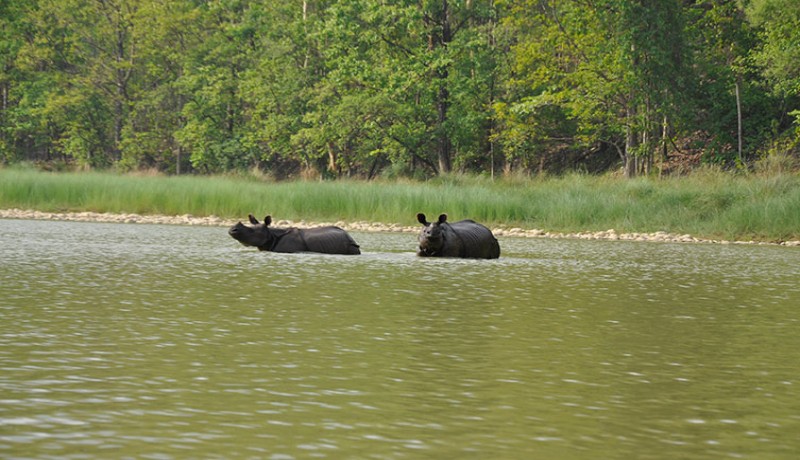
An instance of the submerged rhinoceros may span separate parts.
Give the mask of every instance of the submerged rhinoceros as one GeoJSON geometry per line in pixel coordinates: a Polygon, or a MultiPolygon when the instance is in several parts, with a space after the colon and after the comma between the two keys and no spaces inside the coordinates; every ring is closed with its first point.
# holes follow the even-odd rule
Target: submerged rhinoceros
{"type": "Polygon", "coordinates": [[[488,228],[472,220],[462,220],[451,224],[447,222],[447,214],[441,214],[436,222],[428,222],[424,214],[420,213],[417,216],[418,221],[424,226],[419,236],[419,248],[418,255],[424,257],[451,257],[492,259],[499,258],[500,252],[499,243],[488,228]]]}
{"type": "Polygon", "coordinates": [[[292,227],[286,228],[269,227],[272,221],[271,215],[266,216],[262,224],[252,215],[248,215],[251,226],[244,225],[240,222],[230,228],[228,234],[245,246],[253,246],[262,251],[269,251],[283,253],[310,252],[333,254],[355,255],[360,254],[359,246],[345,230],[335,226],[328,226],[305,229],[300,229],[292,227]]]}

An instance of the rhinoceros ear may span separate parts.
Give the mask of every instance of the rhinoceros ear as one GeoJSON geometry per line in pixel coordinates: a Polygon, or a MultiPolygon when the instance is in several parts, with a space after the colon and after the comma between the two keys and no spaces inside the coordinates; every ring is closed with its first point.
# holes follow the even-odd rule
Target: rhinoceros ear
{"type": "Polygon", "coordinates": [[[264,226],[268,226],[271,224],[272,220],[271,216],[270,215],[266,215],[264,219],[264,226]]]}
{"type": "Polygon", "coordinates": [[[254,225],[258,225],[259,223],[255,217],[251,214],[249,214],[248,217],[250,223],[254,225]]]}
{"type": "Polygon", "coordinates": [[[443,213],[438,218],[438,223],[441,224],[446,222],[447,220],[447,215],[443,213]]]}
{"type": "Polygon", "coordinates": [[[425,226],[427,226],[430,224],[429,223],[426,218],[425,214],[421,213],[419,213],[418,212],[417,217],[418,222],[425,226]]]}

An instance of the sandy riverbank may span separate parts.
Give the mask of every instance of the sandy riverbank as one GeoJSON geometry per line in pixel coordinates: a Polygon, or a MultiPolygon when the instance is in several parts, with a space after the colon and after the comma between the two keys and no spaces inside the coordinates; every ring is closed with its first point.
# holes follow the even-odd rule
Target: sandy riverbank
{"type": "MultiPolygon", "coordinates": [[[[78,221],[139,224],[193,225],[227,227],[235,224],[239,220],[227,220],[215,216],[197,217],[189,215],[171,216],[85,212],[63,213],[13,209],[0,210],[0,219],[20,219],[78,221]]],[[[599,240],[618,240],[664,242],[734,244],[755,244],[800,247],[800,241],[788,241],[777,243],[771,243],[748,241],[732,241],[697,238],[690,235],[678,235],[665,232],[645,233],[617,233],[613,228],[606,231],[596,232],[563,233],[549,232],[537,229],[507,228],[491,228],[495,235],[502,237],[553,238],[565,238],[599,240]]],[[[349,231],[368,232],[391,232],[418,233],[420,226],[404,226],[397,224],[391,224],[367,222],[325,222],[311,223],[303,221],[296,222],[285,220],[279,220],[272,225],[280,227],[293,226],[304,228],[325,225],[336,225],[349,231]]]]}

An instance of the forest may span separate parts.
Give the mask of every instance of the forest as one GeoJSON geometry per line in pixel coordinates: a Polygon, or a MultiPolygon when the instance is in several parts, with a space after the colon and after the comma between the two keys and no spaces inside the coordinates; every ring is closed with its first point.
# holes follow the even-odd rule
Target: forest
{"type": "Polygon", "coordinates": [[[402,177],[425,178],[457,172],[491,175],[619,172],[623,177],[682,173],[705,164],[746,171],[767,163],[797,170],[800,147],[800,2],[793,0],[135,0],[0,0],[0,164],[32,163],[49,168],[144,170],[170,174],[214,174],[255,171],[277,178],[402,177]]]}

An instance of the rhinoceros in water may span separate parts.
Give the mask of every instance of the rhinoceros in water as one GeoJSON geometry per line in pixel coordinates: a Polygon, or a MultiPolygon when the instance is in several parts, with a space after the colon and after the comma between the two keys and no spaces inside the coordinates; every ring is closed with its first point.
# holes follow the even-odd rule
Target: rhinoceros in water
{"type": "Polygon", "coordinates": [[[498,241],[487,227],[472,220],[463,220],[448,224],[446,214],[441,214],[436,222],[428,222],[424,214],[418,212],[417,219],[424,226],[419,236],[419,247],[418,256],[427,257],[451,257],[491,259],[499,258],[500,250],[498,241]]]}
{"type": "Polygon", "coordinates": [[[346,231],[336,226],[327,226],[305,229],[301,229],[293,227],[286,228],[270,227],[272,220],[271,216],[267,215],[262,224],[251,214],[248,219],[253,226],[248,226],[240,222],[230,228],[228,234],[245,246],[253,246],[262,251],[269,251],[283,253],[310,252],[333,254],[355,255],[360,254],[360,247],[346,231]]]}

